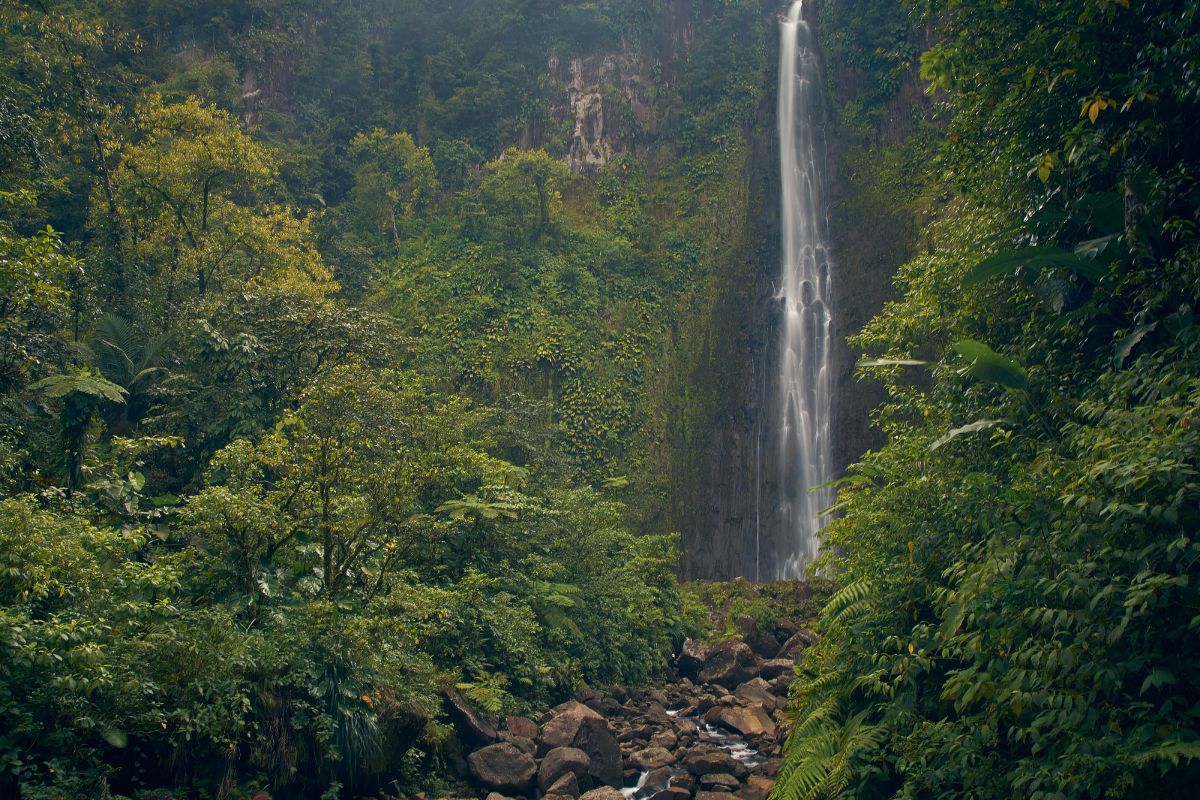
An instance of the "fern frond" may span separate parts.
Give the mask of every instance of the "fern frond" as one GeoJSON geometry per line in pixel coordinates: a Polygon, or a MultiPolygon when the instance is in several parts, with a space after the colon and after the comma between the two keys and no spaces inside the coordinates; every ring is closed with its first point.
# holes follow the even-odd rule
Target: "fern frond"
{"type": "Polygon", "coordinates": [[[874,597],[873,587],[869,579],[863,577],[842,588],[831,597],[822,612],[822,620],[827,632],[842,628],[869,612],[873,605],[874,597]]]}

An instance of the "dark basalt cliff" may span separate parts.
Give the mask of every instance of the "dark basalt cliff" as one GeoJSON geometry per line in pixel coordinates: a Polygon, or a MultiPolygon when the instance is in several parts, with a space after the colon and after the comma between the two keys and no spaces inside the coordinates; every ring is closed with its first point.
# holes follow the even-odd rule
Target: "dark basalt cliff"
{"type": "MultiPolygon", "coordinates": [[[[677,430],[674,520],[684,536],[685,556],[682,571],[687,578],[767,577],[771,567],[760,563],[758,542],[779,534],[772,521],[779,466],[766,456],[770,422],[768,412],[777,360],[778,314],[774,297],[779,268],[779,191],[775,85],[763,96],[745,174],[749,183],[746,222],[747,241],[754,242],[716,278],[716,296],[705,319],[707,338],[702,348],[694,348],[690,390],[708,386],[718,399],[710,408],[707,430],[677,430]]],[[[891,298],[893,273],[913,254],[917,224],[908,210],[889,206],[873,171],[864,167],[884,147],[901,142],[912,133],[914,110],[925,102],[915,71],[904,75],[869,137],[842,123],[836,111],[855,99],[857,88],[849,66],[833,63],[826,66],[837,75],[829,105],[834,111],[827,128],[830,185],[828,192],[834,263],[833,282],[835,323],[833,454],[838,473],[882,439],[870,421],[870,410],[883,400],[882,387],[854,376],[859,354],[846,342],[891,298]]],[[[772,77],[777,51],[774,46],[767,54],[772,77]]]]}

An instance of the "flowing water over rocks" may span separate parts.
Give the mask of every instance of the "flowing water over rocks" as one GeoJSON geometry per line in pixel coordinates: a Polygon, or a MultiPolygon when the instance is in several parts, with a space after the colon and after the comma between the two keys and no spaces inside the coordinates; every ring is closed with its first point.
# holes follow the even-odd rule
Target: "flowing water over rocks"
{"type": "Polygon", "coordinates": [[[707,645],[689,639],[675,659],[672,680],[658,688],[640,689],[615,686],[603,691],[585,690],[534,720],[515,716],[502,722],[476,711],[458,693],[449,692],[446,702],[460,739],[471,750],[465,764],[471,785],[489,800],[511,798],[577,800],[767,800],[779,767],[787,691],[793,679],[796,655],[816,637],[800,628],[783,644],[749,636],[707,645]]]}

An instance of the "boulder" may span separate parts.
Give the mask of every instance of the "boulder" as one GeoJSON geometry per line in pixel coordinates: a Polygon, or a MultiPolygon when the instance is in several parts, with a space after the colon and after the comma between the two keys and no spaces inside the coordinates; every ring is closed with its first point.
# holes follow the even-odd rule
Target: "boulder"
{"type": "Polygon", "coordinates": [[[664,706],[656,702],[652,702],[647,708],[645,714],[645,718],[654,725],[662,726],[666,726],[671,724],[672,717],[667,712],[664,706]]]}
{"type": "Polygon", "coordinates": [[[697,678],[707,657],[708,649],[701,641],[687,638],[684,643],[676,659],[676,667],[680,676],[691,679],[697,678]]]}
{"type": "Polygon", "coordinates": [[[776,654],[775,658],[794,658],[796,653],[816,643],[820,638],[812,631],[802,628],[798,630],[781,646],[776,654]]]}
{"type": "Polygon", "coordinates": [[[648,771],[639,794],[646,794],[659,791],[666,788],[671,781],[673,770],[669,767],[662,767],[660,768],[648,771]]]}
{"type": "Polygon", "coordinates": [[[706,790],[715,791],[733,791],[740,787],[740,781],[732,775],[725,773],[714,773],[701,776],[699,782],[701,788],[706,790]]]}
{"type": "Polygon", "coordinates": [[[775,781],[768,778],[756,776],[751,776],[746,782],[736,793],[741,800],[767,800],[775,785],[775,781]]]}
{"type": "Polygon", "coordinates": [[[736,796],[730,792],[722,791],[698,791],[695,796],[695,800],[736,800],[736,796]]]}
{"type": "Polygon", "coordinates": [[[678,743],[678,736],[669,729],[664,729],[652,735],[650,739],[650,745],[665,748],[669,750],[674,748],[678,743]]]}
{"type": "Polygon", "coordinates": [[[776,726],[770,715],[761,705],[724,707],[712,710],[705,720],[745,736],[752,737],[764,736],[774,737],[776,730],[776,726]]]}
{"type": "Polygon", "coordinates": [[[603,723],[604,719],[599,713],[577,701],[569,701],[553,709],[551,718],[543,725],[541,752],[546,752],[557,747],[565,747],[572,746],[584,719],[598,720],[603,723]]]}
{"type": "Polygon", "coordinates": [[[745,767],[726,751],[717,749],[709,750],[695,750],[687,755],[684,761],[684,766],[691,775],[699,776],[709,774],[727,773],[737,775],[741,771],[745,770],[745,767]]]}
{"type": "Polygon", "coordinates": [[[758,668],[758,659],[747,644],[737,640],[728,640],[717,643],[709,650],[699,677],[702,682],[732,688],[756,675],[758,668]]]}
{"type": "Polygon", "coordinates": [[[779,658],[765,661],[760,667],[759,672],[759,676],[768,681],[784,675],[790,675],[794,674],[795,664],[793,660],[786,658],[779,658]]]}
{"type": "Polygon", "coordinates": [[[589,773],[596,783],[619,787],[623,782],[621,750],[612,731],[604,719],[597,716],[580,718],[572,745],[586,753],[590,759],[589,773]]]}
{"type": "Polygon", "coordinates": [[[691,800],[691,792],[687,789],[676,786],[672,786],[662,790],[651,796],[650,800],[691,800]]]}
{"type": "Polygon", "coordinates": [[[543,796],[543,800],[550,797],[565,797],[573,800],[579,797],[581,792],[578,780],[576,775],[572,773],[566,773],[553,783],[545,792],[543,796]]]}
{"type": "Polygon", "coordinates": [[[737,699],[748,705],[758,704],[763,706],[768,712],[773,711],[778,706],[778,699],[772,692],[769,684],[761,678],[756,678],[738,686],[734,694],[737,699]]]}
{"type": "Polygon", "coordinates": [[[795,674],[784,674],[770,681],[771,690],[776,696],[786,698],[789,693],[790,687],[795,681],[795,674]]]}
{"type": "Polygon", "coordinates": [[[447,689],[444,693],[444,705],[451,721],[465,743],[471,746],[483,746],[496,742],[498,738],[496,717],[480,712],[461,693],[454,689],[447,689]]]}
{"type": "Polygon", "coordinates": [[[747,643],[755,636],[757,625],[755,618],[747,614],[737,615],[734,621],[734,627],[747,643]]]}
{"type": "Polygon", "coordinates": [[[652,746],[633,753],[629,760],[639,769],[643,771],[655,770],[675,763],[676,759],[673,753],[661,746],[652,746]]]}
{"type": "Polygon", "coordinates": [[[491,792],[486,796],[486,800],[512,800],[504,795],[497,792],[491,792]]]}
{"type": "Polygon", "coordinates": [[[500,733],[500,741],[508,743],[520,750],[530,755],[535,755],[537,746],[535,740],[514,735],[508,731],[504,731],[500,733]]]}
{"type": "Polygon", "coordinates": [[[610,786],[605,786],[599,788],[593,789],[580,796],[579,800],[625,800],[622,792],[610,786]]]}
{"type": "Polygon", "coordinates": [[[532,740],[536,740],[538,735],[538,728],[535,722],[525,717],[513,716],[509,716],[506,720],[506,730],[515,736],[532,740]]]}
{"type": "Polygon", "coordinates": [[[532,756],[522,752],[509,743],[500,743],[485,747],[470,754],[467,759],[470,774],[482,787],[500,792],[510,792],[521,794],[532,788],[538,768],[532,756]]]}
{"type": "Polygon", "coordinates": [[[574,775],[580,786],[590,787],[591,783],[589,773],[591,762],[590,758],[584,751],[571,747],[559,747],[548,752],[542,761],[538,771],[538,787],[542,793],[549,793],[549,789],[561,778],[565,775],[574,775]]]}

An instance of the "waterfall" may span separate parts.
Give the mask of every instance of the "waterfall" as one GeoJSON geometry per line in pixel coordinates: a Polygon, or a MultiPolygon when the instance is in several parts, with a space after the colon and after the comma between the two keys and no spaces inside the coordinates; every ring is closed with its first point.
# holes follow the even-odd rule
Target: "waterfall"
{"type": "Polygon", "coordinates": [[[778,530],[771,564],[777,578],[798,578],[819,552],[820,512],[833,501],[830,489],[810,490],[831,480],[831,360],[830,265],[826,209],[824,203],[824,138],[821,76],[814,34],[802,17],[803,0],[795,1],[782,22],[778,104],[782,200],[782,277],[777,299],[783,316],[772,435],[778,459],[778,530]]]}

